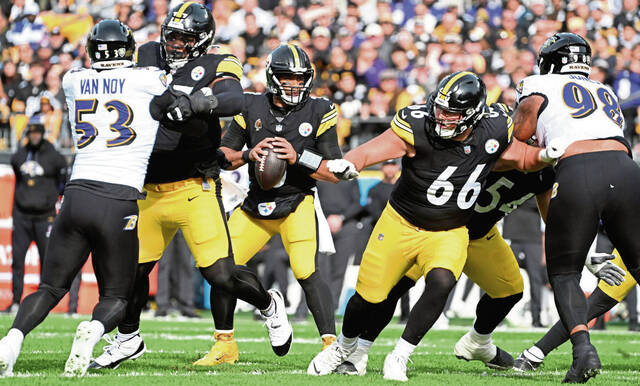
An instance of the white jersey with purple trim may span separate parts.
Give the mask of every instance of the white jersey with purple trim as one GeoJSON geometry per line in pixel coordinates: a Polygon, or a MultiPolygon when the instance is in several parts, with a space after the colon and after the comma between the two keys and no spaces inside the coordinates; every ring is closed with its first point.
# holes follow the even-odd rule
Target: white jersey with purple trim
{"type": "Polygon", "coordinates": [[[148,161],[154,144],[159,123],[152,118],[149,107],[154,96],[161,95],[168,87],[164,71],[149,67],[130,67],[98,71],[92,69],[80,68],[69,71],[63,78],[63,87],[69,111],[69,118],[76,151],[71,180],[84,179],[131,186],[141,192],[146,173],[148,161]]]}
{"type": "Polygon", "coordinates": [[[572,141],[616,137],[623,137],[624,119],[621,112],[617,97],[610,87],[581,75],[567,74],[546,74],[529,76],[522,80],[517,87],[517,99],[518,103],[530,95],[539,95],[545,97],[545,102],[542,106],[538,117],[536,133],[539,146],[547,146],[551,140],[561,137],[572,141]]]}

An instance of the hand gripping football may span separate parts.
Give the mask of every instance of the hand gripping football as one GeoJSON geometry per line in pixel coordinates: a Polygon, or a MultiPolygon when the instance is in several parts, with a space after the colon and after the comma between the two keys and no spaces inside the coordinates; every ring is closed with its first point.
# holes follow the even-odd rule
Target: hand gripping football
{"type": "Polygon", "coordinates": [[[264,190],[270,190],[281,180],[286,170],[287,164],[286,160],[277,158],[278,153],[276,153],[272,148],[265,148],[268,154],[258,159],[254,164],[254,168],[256,179],[260,187],[264,190]]]}

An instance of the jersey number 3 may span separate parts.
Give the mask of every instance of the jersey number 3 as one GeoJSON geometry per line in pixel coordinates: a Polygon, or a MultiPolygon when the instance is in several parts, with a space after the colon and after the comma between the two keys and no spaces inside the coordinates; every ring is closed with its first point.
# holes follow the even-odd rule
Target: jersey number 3
{"type": "MultiPolygon", "coordinates": [[[[592,93],[580,84],[573,82],[569,82],[563,87],[562,94],[564,103],[571,109],[576,110],[571,113],[571,117],[577,119],[587,117],[596,110],[598,106],[592,93]]],[[[622,127],[623,119],[617,99],[605,88],[602,87],[597,89],[596,94],[603,105],[602,110],[608,118],[612,120],[617,126],[622,127]]]]}
{"type": "MultiPolygon", "coordinates": [[[[118,100],[113,100],[103,104],[107,111],[117,111],[117,116],[116,121],[110,124],[110,130],[119,134],[117,137],[106,142],[106,147],[116,147],[130,144],[135,139],[136,135],[135,131],[129,126],[133,120],[134,116],[130,106],[118,100]]],[[[87,100],[76,100],[75,105],[76,112],[75,121],[75,130],[78,135],[77,142],[77,147],[80,149],[85,147],[92,143],[98,134],[98,128],[88,121],[83,120],[84,115],[95,114],[98,107],[98,103],[97,99],[89,99],[87,100]]]]}

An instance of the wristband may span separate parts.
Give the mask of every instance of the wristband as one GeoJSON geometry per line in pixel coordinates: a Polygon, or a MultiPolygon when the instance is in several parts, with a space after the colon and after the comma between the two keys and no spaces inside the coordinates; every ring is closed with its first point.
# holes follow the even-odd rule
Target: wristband
{"type": "Polygon", "coordinates": [[[241,157],[242,159],[245,163],[249,163],[251,161],[250,158],[250,150],[244,150],[241,157]]]}
{"type": "Polygon", "coordinates": [[[308,168],[315,172],[319,167],[321,163],[323,158],[321,154],[316,153],[313,151],[307,149],[303,149],[305,150],[298,156],[297,164],[308,168]]]}

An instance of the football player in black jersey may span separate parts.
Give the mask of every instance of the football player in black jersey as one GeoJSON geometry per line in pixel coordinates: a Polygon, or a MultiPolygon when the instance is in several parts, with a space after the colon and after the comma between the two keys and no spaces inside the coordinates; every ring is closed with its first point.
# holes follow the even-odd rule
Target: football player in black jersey
{"type": "MultiPolygon", "coordinates": [[[[491,368],[504,370],[512,367],[514,363],[512,356],[492,343],[491,334],[498,325],[522,297],[524,285],[518,263],[511,249],[499,232],[496,225],[503,217],[516,209],[519,205],[535,195],[542,216],[545,217],[552,185],[554,181],[554,173],[551,166],[536,172],[526,173],[514,170],[504,172],[494,171],[488,175],[485,187],[479,195],[470,221],[466,224],[469,234],[468,256],[462,271],[485,291],[476,308],[476,318],[472,330],[463,336],[454,347],[454,354],[460,359],[481,361],[491,368]]],[[[391,321],[398,299],[414,286],[421,275],[420,268],[415,264],[390,291],[386,299],[381,302],[376,315],[359,337],[357,350],[341,365],[336,369],[337,373],[356,375],[365,375],[370,347],[384,327],[391,321]]]]}
{"type": "MultiPolygon", "coordinates": [[[[324,348],[335,341],[335,324],[331,297],[327,295],[329,288],[317,270],[315,259],[318,248],[317,220],[314,204],[315,179],[337,182],[336,178],[325,167],[318,169],[329,160],[343,157],[337,143],[336,126],[338,114],[335,105],[326,99],[309,96],[313,81],[314,71],[307,55],[298,45],[286,44],[276,48],[267,58],[266,71],[268,91],[262,94],[246,93],[244,107],[241,113],[235,116],[233,121],[222,140],[221,148],[235,168],[247,163],[254,164],[265,152],[267,147],[274,149],[288,164],[282,180],[273,189],[263,190],[256,181],[254,167],[249,168],[250,184],[248,195],[240,208],[233,212],[229,221],[229,230],[236,263],[244,265],[265,245],[272,236],[279,233],[290,259],[290,264],[294,275],[302,287],[310,310],[315,320],[324,348]],[[249,148],[243,151],[245,145],[249,148]]],[[[232,323],[235,298],[230,295],[215,297],[212,306],[228,310],[229,323],[232,323]]],[[[235,345],[229,349],[238,352],[235,345]]]]}
{"type": "MultiPolygon", "coordinates": [[[[206,54],[213,41],[215,26],[211,13],[202,4],[187,2],[174,7],[161,25],[161,43],[150,42],[140,47],[137,60],[139,66],[151,66],[163,69],[170,73],[172,90],[184,93],[188,107],[194,107],[196,101],[203,99],[214,101],[204,111],[197,109],[203,115],[184,122],[173,123],[166,119],[162,121],[150,159],[144,187],[147,197],[138,203],[140,214],[138,225],[140,244],[139,262],[135,288],[113,344],[91,364],[91,368],[115,368],[124,360],[137,358],[145,352],[145,345],[139,333],[140,312],[147,301],[149,289],[149,274],[178,229],[182,230],[187,244],[203,276],[211,285],[211,298],[223,292],[239,297],[263,311],[273,346],[284,346],[291,338],[291,327],[287,320],[282,295],[277,291],[269,293],[262,287],[254,274],[235,265],[221,198],[220,166],[217,159],[221,135],[218,117],[231,116],[241,111],[243,98],[242,88],[239,81],[243,74],[242,65],[234,55],[206,54]]],[[[227,311],[217,307],[212,307],[214,323],[218,329],[227,330],[227,311]]],[[[211,352],[193,364],[207,366],[219,364],[214,344],[211,352]]],[[[218,343],[232,339],[229,335],[215,335],[218,343]]]]}
{"type": "Polygon", "coordinates": [[[312,375],[325,375],[331,373],[356,349],[358,336],[364,331],[394,286],[415,263],[420,267],[420,274],[425,276],[425,291],[412,310],[405,330],[395,349],[385,360],[384,375],[386,379],[406,381],[406,364],[413,350],[441,313],[449,293],[455,284],[466,262],[469,235],[466,226],[472,214],[474,204],[489,173],[499,160],[501,167],[528,170],[540,170],[560,155],[564,149],[551,147],[541,150],[512,139],[513,124],[503,105],[486,106],[486,88],[480,79],[472,72],[457,72],[443,79],[424,105],[411,106],[398,112],[391,123],[391,128],[379,136],[349,152],[344,159],[328,161],[327,168],[343,179],[348,179],[363,168],[391,158],[402,157],[403,171],[389,202],[373,231],[362,259],[355,293],[347,305],[342,332],[337,342],[316,356],[309,365],[307,372],[312,375]]]}

